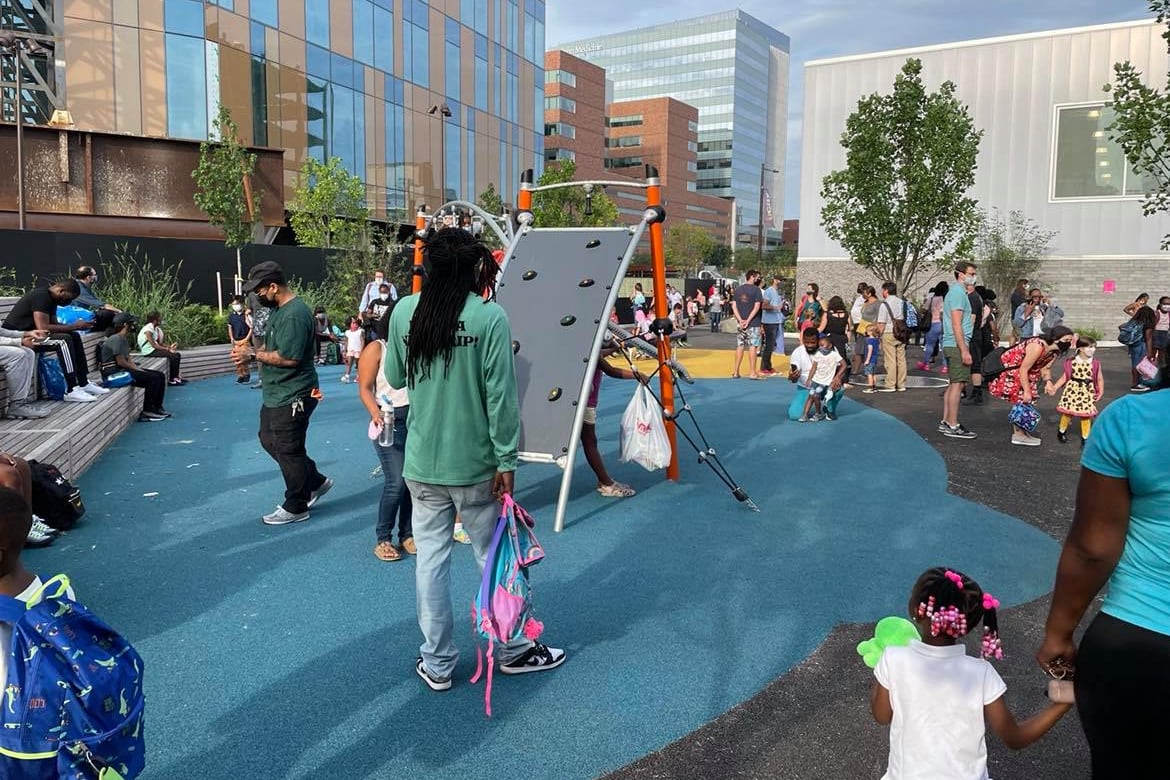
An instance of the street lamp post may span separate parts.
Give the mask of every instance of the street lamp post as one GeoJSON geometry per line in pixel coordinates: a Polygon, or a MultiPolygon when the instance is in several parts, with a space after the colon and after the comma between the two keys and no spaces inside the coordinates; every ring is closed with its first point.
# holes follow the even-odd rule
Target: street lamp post
{"type": "Polygon", "coordinates": [[[25,230],[26,224],[24,187],[23,128],[23,93],[21,51],[26,51],[31,54],[45,53],[46,48],[37,40],[19,36],[12,30],[0,31],[0,50],[12,57],[13,67],[15,74],[15,98],[14,102],[15,114],[17,169],[16,173],[17,185],[18,224],[19,230],[25,230]]]}
{"type": "Polygon", "coordinates": [[[758,197],[758,221],[757,248],[759,261],[762,263],[764,250],[764,223],[765,181],[765,172],[780,173],[779,169],[772,169],[762,162],[760,166],[760,181],[758,197]]]}
{"type": "Polygon", "coordinates": [[[433,116],[439,116],[441,122],[440,157],[440,203],[447,203],[446,184],[446,129],[447,119],[453,116],[450,107],[445,103],[432,105],[427,113],[433,116]]]}

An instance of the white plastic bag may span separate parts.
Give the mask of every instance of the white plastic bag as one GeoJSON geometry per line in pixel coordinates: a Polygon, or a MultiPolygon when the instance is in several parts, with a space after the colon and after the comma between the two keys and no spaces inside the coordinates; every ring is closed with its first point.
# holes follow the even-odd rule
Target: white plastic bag
{"type": "Polygon", "coordinates": [[[671,449],[665,426],[662,408],[645,385],[639,384],[623,415],[621,427],[621,461],[626,462],[634,461],[650,471],[666,468],[671,461],[671,449]]]}

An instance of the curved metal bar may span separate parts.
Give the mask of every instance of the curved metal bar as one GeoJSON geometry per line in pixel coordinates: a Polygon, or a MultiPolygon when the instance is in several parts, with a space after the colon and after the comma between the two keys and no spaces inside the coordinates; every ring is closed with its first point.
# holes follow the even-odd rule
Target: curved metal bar
{"type": "Polygon", "coordinates": [[[579,187],[587,184],[597,186],[611,186],[645,190],[651,185],[650,183],[627,181],[606,181],[596,180],[594,181],[577,181],[565,182],[536,186],[528,188],[525,191],[533,193],[571,187],[579,187]]]}
{"type": "Polygon", "coordinates": [[[436,214],[449,207],[459,207],[469,209],[484,218],[485,222],[493,231],[506,248],[511,242],[510,237],[504,233],[497,223],[498,217],[492,215],[484,209],[476,204],[463,200],[454,200],[443,204],[435,211],[436,214]]]}

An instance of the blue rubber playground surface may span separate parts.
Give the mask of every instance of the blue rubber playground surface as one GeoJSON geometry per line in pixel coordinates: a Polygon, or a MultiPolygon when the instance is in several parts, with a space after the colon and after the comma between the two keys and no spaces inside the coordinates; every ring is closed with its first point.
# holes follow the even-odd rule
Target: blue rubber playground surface
{"type": "Polygon", "coordinates": [[[483,716],[483,687],[467,683],[476,666],[469,605],[478,581],[469,547],[457,547],[452,571],[456,615],[468,615],[454,689],[432,694],[413,673],[420,637],[415,620],[413,559],[384,564],[372,555],[380,480],[355,386],[339,384],[340,368],[321,370],[326,398],[313,417],[308,450],[337,485],[305,524],[271,529],[258,521],[283,495],[279,472],[255,439],[260,393],[219,377],[167,392],[174,420],[132,426],[79,481],[89,511],[82,525],[49,549],[28,552],[28,561],[40,574],[69,573],[79,598],[129,637],[146,660],[148,778],[162,779],[596,777],[668,744],[750,697],[810,654],[838,622],[867,622],[904,611],[908,589],[922,569],[939,563],[963,569],[1011,606],[1047,593],[1059,550],[1055,540],[1013,518],[947,494],[944,462],[925,442],[896,419],[846,400],[835,423],[802,424],[786,421],[789,383],[709,380],[687,388],[688,398],[728,468],[764,511],[752,514],[685,449],[679,484],[617,460],[618,423],[633,386],[606,379],[599,414],[601,445],[614,476],[640,490],[632,500],[603,499],[580,457],[566,531],[551,531],[559,474],[553,467],[525,465],[517,475],[517,499],[535,515],[548,557],[532,572],[536,603],[549,643],[567,648],[569,660],[556,672],[494,679],[492,719],[483,716]]]}

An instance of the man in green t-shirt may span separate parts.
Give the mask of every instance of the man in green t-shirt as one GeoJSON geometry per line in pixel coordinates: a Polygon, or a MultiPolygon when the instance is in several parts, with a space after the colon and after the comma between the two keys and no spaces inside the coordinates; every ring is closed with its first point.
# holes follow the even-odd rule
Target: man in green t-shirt
{"type": "Polygon", "coordinates": [[[318,403],[318,379],[314,364],[316,341],[313,317],[307,305],[287,287],[283,268],[275,262],[266,261],[253,266],[243,287],[244,293],[253,293],[257,301],[269,310],[263,348],[256,351],[255,357],[260,366],[263,405],[260,414],[259,440],[264,448],[280,467],[286,485],[285,500],[275,511],[262,517],[266,525],[284,525],[309,519],[309,510],[333,485],[333,481],[319,473],[315,463],[307,454],[305,441],[310,418],[318,403]]]}
{"type": "MultiPolygon", "coordinates": [[[[478,569],[482,573],[504,494],[511,494],[518,455],[520,416],[510,327],[504,309],[481,294],[493,288],[498,267],[489,249],[465,230],[448,227],[429,236],[425,251],[430,270],[421,293],[400,299],[391,316],[385,359],[385,375],[391,386],[410,389],[409,428],[403,473],[412,497],[412,529],[417,550],[416,579],[418,621],[424,640],[414,669],[427,686],[436,691],[448,690],[458,657],[450,590],[450,560],[457,511],[470,539],[478,569]]],[[[501,674],[519,674],[554,669],[565,660],[565,652],[521,637],[495,652],[501,674]]]]}

